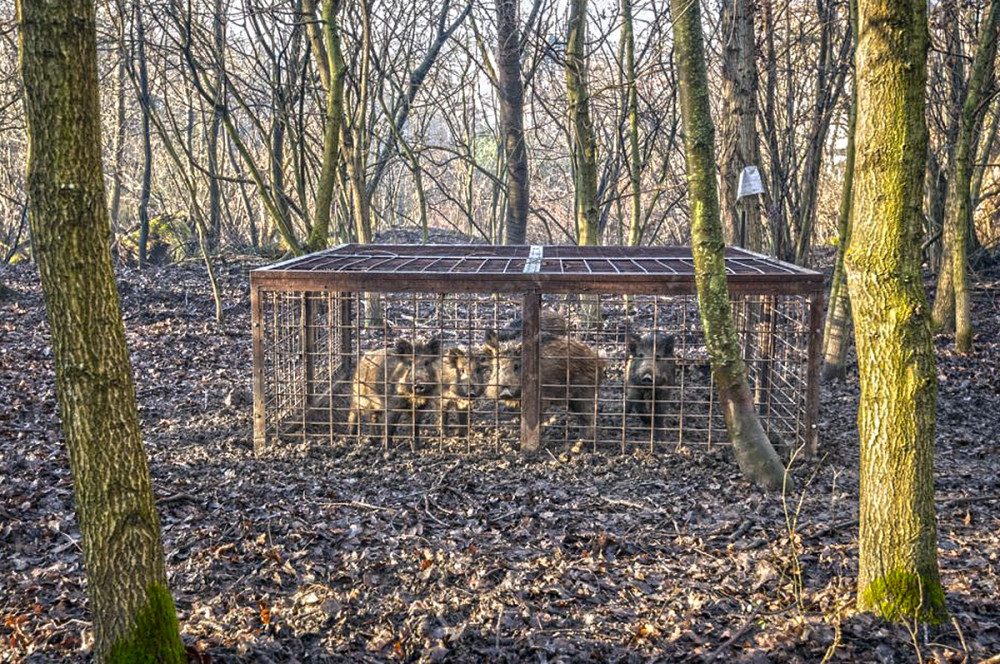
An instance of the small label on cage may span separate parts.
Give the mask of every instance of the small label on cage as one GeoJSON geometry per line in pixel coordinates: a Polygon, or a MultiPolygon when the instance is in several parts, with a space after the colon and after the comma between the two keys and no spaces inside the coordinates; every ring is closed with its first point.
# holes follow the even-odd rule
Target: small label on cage
{"type": "Polygon", "coordinates": [[[543,254],[543,247],[539,245],[533,245],[530,247],[528,259],[523,270],[524,273],[536,273],[540,271],[543,254]]]}

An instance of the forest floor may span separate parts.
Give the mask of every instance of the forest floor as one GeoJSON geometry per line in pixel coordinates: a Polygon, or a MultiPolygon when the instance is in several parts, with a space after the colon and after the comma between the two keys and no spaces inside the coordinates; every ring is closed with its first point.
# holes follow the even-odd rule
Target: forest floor
{"type": "MultiPolygon", "coordinates": [[[[1000,653],[1000,297],[1000,270],[983,275],[975,295],[976,350],[966,358],[955,354],[949,336],[936,337],[940,392],[935,464],[940,568],[952,621],[934,628],[897,626],[854,611],[858,520],[857,372],[853,363],[846,381],[822,386],[820,459],[793,468],[799,488],[789,496],[764,495],[743,480],[728,449],[683,448],[666,453],[540,455],[527,460],[515,452],[453,455],[376,448],[344,451],[321,446],[276,447],[261,459],[253,455],[251,430],[248,262],[219,265],[227,303],[225,325],[216,325],[203,268],[194,264],[139,271],[119,268],[119,284],[172,587],[187,650],[194,662],[387,661],[559,661],[816,662],[827,654],[832,662],[980,661],[1000,653]]],[[[0,662],[88,661],[92,641],[69,464],[58,425],[51,348],[36,271],[19,265],[0,274],[11,291],[0,298],[0,662]]]]}

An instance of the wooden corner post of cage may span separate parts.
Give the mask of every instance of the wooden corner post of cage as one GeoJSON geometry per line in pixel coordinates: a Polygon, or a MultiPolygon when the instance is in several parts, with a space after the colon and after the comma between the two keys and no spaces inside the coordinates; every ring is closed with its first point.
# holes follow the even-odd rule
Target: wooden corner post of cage
{"type": "Polygon", "coordinates": [[[264,452],[266,445],[266,422],[264,384],[264,373],[263,306],[260,286],[252,283],[251,288],[252,358],[253,425],[253,441],[255,454],[259,455],[264,452]]]}
{"type": "Polygon", "coordinates": [[[809,298],[809,325],[807,371],[805,428],[807,457],[814,457],[818,451],[818,439],[820,358],[822,345],[822,320],[824,297],[822,289],[811,294],[809,298]]]}
{"type": "Polygon", "coordinates": [[[302,301],[300,329],[301,335],[301,344],[304,374],[303,395],[303,422],[307,421],[309,415],[308,411],[315,403],[315,371],[317,328],[316,303],[315,299],[318,294],[313,292],[305,291],[301,293],[302,301]]]}
{"type": "Polygon", "coordinates": [[[338,321],[338,330],[340,361],[340,366],[350,369],[349,374],[354,372],[353,328],[355,319],[353,305],[355,294],[348,291],[339,291],[337,297],[339,310],[338,321]]]}
{"type": "Polygon", "coordinates": [[[522,308],[522,361],[521,384],[521,450],[525,453],[535,453],[540,447],[540,433],[541,406],[540,401],[541,387],[539,350],[541,295],[537,292],[524,293],[522,308]]]}

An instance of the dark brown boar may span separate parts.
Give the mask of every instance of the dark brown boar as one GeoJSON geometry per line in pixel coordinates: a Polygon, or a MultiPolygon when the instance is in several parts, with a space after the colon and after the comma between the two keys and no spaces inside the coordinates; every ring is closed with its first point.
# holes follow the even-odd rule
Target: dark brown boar
{"type": "Polygon", "coordinates": [[[640,337],[631,333],[628,338],[628,354],[626,367],[627,385],[626,413],[637,413],[647,428],[651,426],[655,432],[662,432],[667,407],[668,391],[675,381],[674,337],[659,331],[652,331],[640,337]]]}
{"type": "MultiPolygon", "coordinates": [[[[584,439],[593,439],[595,431],[594,411],[598,387],[603,379],[604,362],[593,349],[584,343],[564,336],[546,335],[541,336],[539,349],[540,361],[540,387],[543,413],[551,404],[565,405],[569,411],[578,415],[584,426],[584,439]]],[[[490,355],[491,371],[486,394],[516,408],[520,405],[522,387],[521,378],[522,346],[520,341],[502,341],[494,331],[487,335],[486,350],[490,355]]]]}
{"type": "Polygon", "coordinates": [[[440,425],[443,433],[449,434],[453,418],[456,421],[454,430],[457,435],[466,436],[469,430],[468,425],[469,417],[474,401],[484,392],[489,365],[488,359],[484,354],[461,347],[454,346],[446,349],[442,362],[441,377],[441,394],[440,425]]]}
{"type": "Polygon", "coordinates": [[[371,351],[363,355],[355,372],[348,425],[352,432],[360,432],[359,424],[364,418],[373,423],[385,422],[387,443],[391,443],[397,428],[401,425],[411,427],[414,447],[419,444],[419,427],[423,414],[437,403],[439,396],[439,377],[441,366],[440,339],[435,337],[429,340],[413,342],[405,338],[398,339],[392,347],[371,351]]]}
{"type": "MultiPolygon", "coordinates": [[[[541,310],[539,316],[539,328],[541,333],[553,336],[568,336],[568,325],[566,317],[562,311],[541,310]]],[[[507,341],[521,338],[523,323],[522,317],[518,316],[496,333],[498,341],[507,341]]]]}

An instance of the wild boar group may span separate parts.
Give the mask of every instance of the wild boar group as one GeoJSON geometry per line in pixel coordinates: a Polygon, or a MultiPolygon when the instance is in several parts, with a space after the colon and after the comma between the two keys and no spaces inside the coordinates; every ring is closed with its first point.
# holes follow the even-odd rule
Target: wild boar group
{"type": "MultiPolygon", "coordinates": [[[[421,427],[430,414],[437,412],[437,425],[442,434],[465,436],[469,433],[469,416],[476,400],[483,397],[519,408],[522,395],[521,363],[522,359],[521,319],[515,319],[502,329],[489,331],[482,347],[444,343],[439,336],[423,340],[398,339],[393,345],[365,353],[359,360],[353,378],[348,424],[351,434],[359,434],[362,422],[378,425],[389,443],[401,431],[412,438],[414,447],[419,445],[421,427]]],[[[605,376],[607,360],[587,344],[570,336],[564,315],[543,311],[539,323],[539,386],[543,412],[551,406],[560,406],[580,420],[581,439],[595,439],[598,411],[598,391],[605,376]]],[[[655,330],[644,335],[628,335],[626,367],[626,414],[636,414],[647,429],[663,430],[668,390],[675,380],[674,337],[655,330]]]]}

